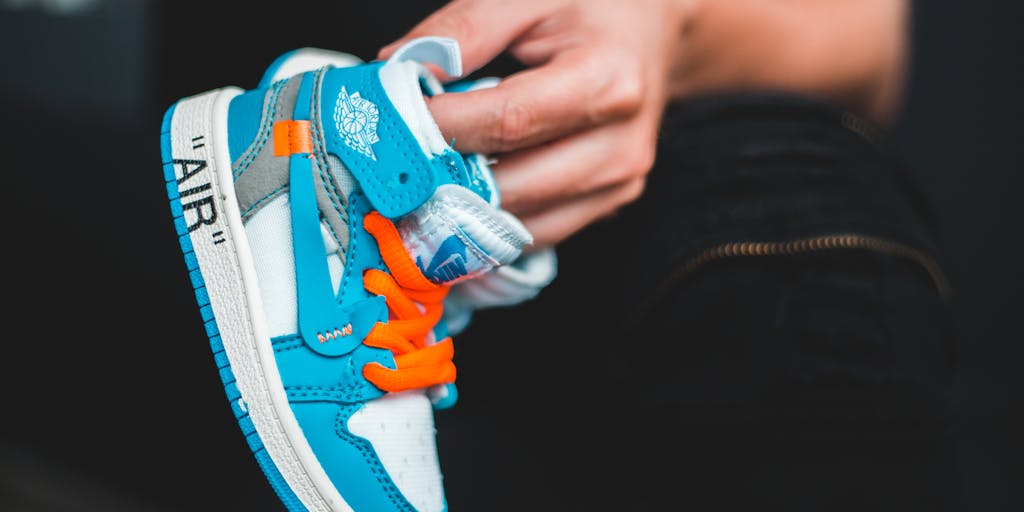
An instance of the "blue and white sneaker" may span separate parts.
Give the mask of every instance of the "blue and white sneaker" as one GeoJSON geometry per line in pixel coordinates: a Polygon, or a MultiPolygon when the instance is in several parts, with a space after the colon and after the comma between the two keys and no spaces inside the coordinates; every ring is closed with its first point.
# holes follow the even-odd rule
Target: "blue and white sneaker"
{"type": "Polygon", "coordinates": [[[433,409],[451,406],[456,398],[452,343],[441,317],[449,286],[470,280],[516,260],[532,237],[514,217],[498,208],[497,193],[486,166],[451,149],[430,116],[422,96],[444,91],[422,63],[431,61],[453,76],[461,74],[458,46],[452,39],[425,38],[410,42],[386,62],[362,63],[339,54],[307,49],[278,58],[254,90],[227,87],[181,99],[166,112],[161,131],[162,161],[175,225],[205,326],[230,403],[256,459],[288,510],[333,511],[442,511],[446,505],[434,437],[433,409]]]}

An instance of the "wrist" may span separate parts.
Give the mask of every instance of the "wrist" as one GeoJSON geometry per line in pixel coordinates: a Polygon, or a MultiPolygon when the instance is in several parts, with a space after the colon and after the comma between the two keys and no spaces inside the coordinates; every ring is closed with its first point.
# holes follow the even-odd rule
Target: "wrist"
{"type": "Polygon", "coordinates": [[[704,93],[756,89],[783,90],[830,101],[876,121],[886,121],[898,109],[907,49],[906,3],[890,0],[846,0],[822,4],[814,0],[794,0],[790,2],[766,2],[759,0],[694,0],[685,5],[680,1],[680,9],[686,9],[670,67],[668,91],[671,98],[678,99],[704,93]]]}

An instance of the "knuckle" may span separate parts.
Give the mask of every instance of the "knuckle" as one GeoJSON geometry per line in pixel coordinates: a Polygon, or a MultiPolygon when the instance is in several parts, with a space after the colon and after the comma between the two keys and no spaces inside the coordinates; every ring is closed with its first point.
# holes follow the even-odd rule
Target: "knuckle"
{"type": "Polygon", "coordinates": [[[438,19],[438,27],[435,27],[435,32],[443,33],[455,38],[465,45],[474,40],[477,35],[477,29],[478,23],[475,22],[473,14],[474,4],[470,3],[463,3],[459,4],[453,4],[451,9],[446,12],[444,16],[438,19]]]}
{"type": "Polygon", "coordinates": [[[498,151],[505,151],[516,148],[527,135],[532,122],[532,116],[528,108],[521,103],[511,99],[506,99],[498,111],[500,117],[491,125],[494,126],[493,141],[498,151]]]}
{"type": "Polygon", "coordinates": [[[621,185],[609,202],[606,212],[607,215],[613,215],[617,213],[626,206],[632,203],[641,197],[645,188],[646,180],[643,178],[635,178],[621,185]]]}
{"type": "Polygon", "coordinates": [[[638,70],[617,71],[615,75],[610,81],[599,93],[599,97],[596,102],[597,107],[595,115],[598,121],[611,118],[619,118],[628,117],[636,113],[641,109],[645,95],[642,77],[638,70]]]}
{"type": "Polygon", "coordinates": [[[626,176],[631,177],[644,176],[654,165],[656,153],[652,143],[637,144],[627,157],[626,162],[626,176]]]}
{"type": "Polygon", "coordinates": [[[646,179],[642,177],[636,178],[626,184],[623,188],[623,194],[624,204],[633,202],[641,197],[646,187],[646,179]]]}

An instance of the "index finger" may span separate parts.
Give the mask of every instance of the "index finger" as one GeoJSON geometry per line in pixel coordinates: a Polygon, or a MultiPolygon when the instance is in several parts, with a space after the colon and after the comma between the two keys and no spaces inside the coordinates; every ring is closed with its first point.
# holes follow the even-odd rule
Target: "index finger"
{"type": "Polygon", "coordinates": [[[560,137],[634,114],[639,110],[643,92],[636,76],[621,69],[610,69],[606,61],[599,59],[586,47],[563,52],[542,66],[514,74],[494,87],[459,93],[445,93],[429,99],[428,106],[442,132],[449,140],[454,139],[454,147],[462,152],[498,153],[535,146],[560,137]]]}
{"type": "Polygon", "coordinates": [[[548,0],[521,0],[517,1],[489,0],[454,0],[426,18],[398,40],[382,48],[378,54],[379,59],[387,59],[405,42],[424,36],[450,37],[459,42],[463,60],[463,69],[469,74],[484,65],[509,47],[514,40],[529,30],[538,22],[546,18],[554,8],[555,2],[548,0]]]}

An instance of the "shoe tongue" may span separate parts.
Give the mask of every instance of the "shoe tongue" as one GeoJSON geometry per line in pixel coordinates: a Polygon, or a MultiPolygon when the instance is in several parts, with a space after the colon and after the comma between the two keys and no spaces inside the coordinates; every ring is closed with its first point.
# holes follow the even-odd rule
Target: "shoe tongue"
{"type": "Polygon", "coordinates": [[[532,236],[515,217],[495,207],[467,188],[455,185],[444,185],[439,188],[430,199],[396,224],[404,245],[418,267],[430,281],[440,284],[450,284],[471,278],[513,261],[519,256],[526,245],[532,243],[532,236]]]}

